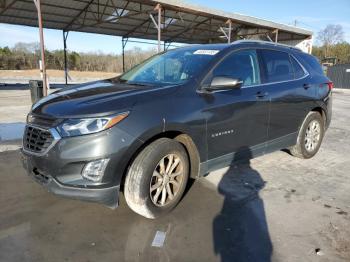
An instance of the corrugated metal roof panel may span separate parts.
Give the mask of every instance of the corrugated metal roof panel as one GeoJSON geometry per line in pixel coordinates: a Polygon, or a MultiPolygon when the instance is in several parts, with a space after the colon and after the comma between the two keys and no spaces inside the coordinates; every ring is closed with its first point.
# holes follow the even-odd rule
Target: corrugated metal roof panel
{"type": "MultiPolygon", "coordinates": [[[[253,35],[260,35],[268,33],[272,35],[274,30],[279,29],[279,38],[283,40],[306,39],[312,35],[311,31],[240,14],[230,13],[190,4],[177,0],[122,0],[118,1],[112,0],[41,0],[43,21],[44,27],[72,31],[76,31],[130,37],[150,39],[157,39],[157,33],[149,15],[153,14],[157,20],[157,13],[153,8],[159,3],[163,8],[162,13],[163,19],[162,32],[163,40],[190,43],[224,42],[223,34],[219,27],[225,27],[228,19],[232,20],[232,36],[237,39],[253,35]]],[[[0,22],[4,23],[37,26],[37,15],[35,6],[32,0],[13,0],[6,2],[6,6],[0,9],[0,22]]]]}

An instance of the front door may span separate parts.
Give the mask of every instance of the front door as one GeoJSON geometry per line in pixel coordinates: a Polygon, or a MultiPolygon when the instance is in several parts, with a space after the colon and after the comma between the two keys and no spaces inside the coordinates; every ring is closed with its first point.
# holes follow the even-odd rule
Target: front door
{"type": "Polygon", "coordinates": [[[260,84],[260,70],[256,50],[242,50],[235,51],[226,57],[213,71],[211,77],[220,76],[225,76],[241,80],[243,83],[241,88],[212,92],[206,100],[207,126],[208,167],[211,170],[228,165],[235,160],[235,152],[244,151],[253,156],[257,153],[263,152],[267,138],[269,95],[267,94],[264,86],[260,84]]]}

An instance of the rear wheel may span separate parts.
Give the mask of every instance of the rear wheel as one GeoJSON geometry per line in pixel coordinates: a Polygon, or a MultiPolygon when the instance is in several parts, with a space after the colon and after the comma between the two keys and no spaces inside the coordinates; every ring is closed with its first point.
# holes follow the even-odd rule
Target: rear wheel
{"type": "Polygon", "coordinates": [[[125,180],[124,194],[128,206],[135,212],[147,218],[155,218],[165,214],[172,210],[179,202],[184,192],[189,174],[189,162],[186,150],[179,142],[166,138],[162,138],[152,143],[140,152],[131,165],[125,180]]]}
{"type": "Polygon", "coordinates": [[[297,144],[291,148],[290,147],[291,154],[297,157],[306,159],[314,156],[318,151],[320,147],[324,134],[324,121],[320,113],[312,111],[306,117],[300,129],[297,140],[297,144]]]}

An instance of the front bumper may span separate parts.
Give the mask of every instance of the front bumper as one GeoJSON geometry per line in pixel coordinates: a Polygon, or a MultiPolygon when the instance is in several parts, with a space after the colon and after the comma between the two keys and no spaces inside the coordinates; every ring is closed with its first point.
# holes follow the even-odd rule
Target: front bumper
{"type": "Polygon", "coordinates": [[[118,205],[119,186],[114,186],[103,188],[99,188],[72,186],[68,186],[61,183],[56,179],[49,175],[44,173],[35,167],[33,167],[31,159],[27,155],[22,152],[22,162],[23,166],[26,170],[29,177],[30,177],[44,187],[47,191],[60,196],[80,200],[94,202],[98,203],[103,204],[111,208],[115,208],[119,206],[118,205]]]}
{"type": "Polygon", "coordinates": [[[29,176],[46,188],[50,192],[64,197],[100,203],[115,209],[118,205],[118,198],[120,185],[124,172],[133,153],[140,146],[141,142],[119,128],[114,127],[105,131],[90,135],[64,138],[57,140],[53,147],[42,155],[33,154],[22,148],[22,159],[23,165],[29,176]],[[109,159],[109,161],[101,181],[95,182],[86,179],[81,176],[85,164],[100,159],[109,159]]]}

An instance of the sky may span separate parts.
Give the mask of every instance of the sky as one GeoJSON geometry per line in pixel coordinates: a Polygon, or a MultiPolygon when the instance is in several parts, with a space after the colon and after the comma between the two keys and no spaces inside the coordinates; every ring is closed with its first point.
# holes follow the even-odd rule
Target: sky
{"type": "MultiPolygon", "coordinates": [[[[253,16],[273,21],[292,25],[296,22],[296,26],[312,30],[315,37],[319,31],[323,29],[329,24],[339,24],[343,27],[345,40],[350,42],[350,0],[286,0],[194,0],[187,0],[188,3],[196,4],[230,12],[253,16]]],[[[98,52],[118,54],[121,53],[121,38],[114,36],[107,36],[95,34],[70,32],[67,42],[68,49],[72,51],[85,52],[98,52]]],[[[39,36],[37,28],[4,24],[0,24],[0,47],[8,46],[12,47],[16,42],[38,42],[39,36]]],[[[50,50],[63,49],[62,31],[56,30],[45,29],[45,42],[46,48],[50,50]]],[[[132,48],[136,46],[143,48],[149,48],[149,45],[137,44],[129,43],[127,48],[132,48]]]]}

